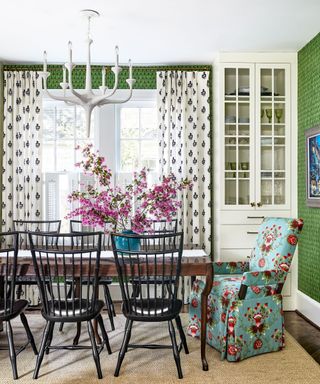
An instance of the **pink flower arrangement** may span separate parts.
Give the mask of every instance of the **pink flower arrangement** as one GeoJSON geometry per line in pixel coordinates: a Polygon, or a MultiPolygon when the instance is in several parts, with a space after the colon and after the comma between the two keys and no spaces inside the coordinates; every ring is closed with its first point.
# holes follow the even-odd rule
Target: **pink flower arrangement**
{"type": "Polygon", "coordinates": [[[99,189],[91,185],[86,186],[85,191],[73,191],[69,197],[69,202],[79,202],[79,207],[71,211],[67,216],[68,219],[80,216],[83,224],[95,227],[104,227],[104,223],[110,223],[113,230],[121,231],[124,230],[131,230],[137,233],[152,232],[152,222],[155,220],[163,220],[170,221],[181,206],[182,202],[178,200],[177,192],[186,189],[192,189],[192,183],[186,179],[179,182],[172,173],[163,177],[162,182],[149,188],[147,184],[147,171],[144,167],[139,173],[134,173],[132,183],[128,184],[124,189],[117,186],[112,187],[112,172],[105,163],[105,159],[92,151],[91,145],[87,145],[82,150],[83,160],[76,164],[76,166],[82,168],[84,172],[95,176],[99,185],[99,189]]]}

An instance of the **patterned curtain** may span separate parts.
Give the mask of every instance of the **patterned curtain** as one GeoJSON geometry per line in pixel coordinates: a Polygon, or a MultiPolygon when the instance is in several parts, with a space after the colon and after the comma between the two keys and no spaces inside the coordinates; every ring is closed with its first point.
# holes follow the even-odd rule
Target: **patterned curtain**
{"type": "Polygon", "coordinates": [[[41,220],[42,200],[41,159],[41,141],[40,136],[41,132],[42,120],[41,76],[36,72],[32,72],[4,71],[4,112],[3,135],[3,164],[2,187],[2,230],[7,231],[12,230],[12,219],[25,220],[41,220]]]}
{"type": "Polygon", "coordinates": [[[210,135],[209,72],[162,71],[157,73],[157,96],[158,118],[160,133],[160,166],[161,174],[167,174],[171,172],[180,179],[186,177],[194,182],[192,192],[179,194],[183,202],[183,207],[178,215],[179,223],[184,231],[184,243],[194,248],[202,246],[209,254],[211,250],[211,193],[210,189],[211,181],[211,140],[210,135]]]}

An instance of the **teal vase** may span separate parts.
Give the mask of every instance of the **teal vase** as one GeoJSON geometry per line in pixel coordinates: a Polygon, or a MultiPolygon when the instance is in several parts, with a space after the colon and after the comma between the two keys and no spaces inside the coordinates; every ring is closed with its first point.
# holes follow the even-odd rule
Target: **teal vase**
{"type": "MultiPolygon", "coordinates": [[[[119,237],[115,237],[115,242],[117,249],[121,251],[122,250],[139,251],[140,249],[140,239],[136,238],[129,238],[119,237]]],[[[125,234],[130,234],[134,235],[136,233],[131,230],[123,230],[122,233],[125,234]]]]}

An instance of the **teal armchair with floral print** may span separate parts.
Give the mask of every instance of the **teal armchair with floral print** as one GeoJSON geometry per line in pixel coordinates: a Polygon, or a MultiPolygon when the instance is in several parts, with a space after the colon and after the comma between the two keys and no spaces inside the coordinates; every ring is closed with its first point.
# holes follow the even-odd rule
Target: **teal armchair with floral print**
{"type": "MultiPolygon", "coordinates": [[[[302,219],[280,218],[269,217],[264,219],[259,228],[255,246],[249,262],[215,262],[213,287],[208,297],[208,312],[207,343],[221,352],[221,359],[227,358],[228,361],[238,361],[259,354],[281,350],[284,346],[284,323],[281,291],[287,276],[303,224],[302,219]]],[[[190,298],[188,334],[192,336],[200,336],[201,296],[204,284],[201,280],[196,280],[193,286],[190,298]]]]}

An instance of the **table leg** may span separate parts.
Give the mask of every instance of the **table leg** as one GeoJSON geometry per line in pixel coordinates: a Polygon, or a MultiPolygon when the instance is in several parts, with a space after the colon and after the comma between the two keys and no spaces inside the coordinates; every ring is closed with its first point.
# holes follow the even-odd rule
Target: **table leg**
{"type": "Polygon", "coordinates": [[[204,371],[208,371],[208,365],[206,357],[206,348],[207,314],[207,306],[208,296],[212,288],[213,282],[213,265],[209,265],[207,270],[205,286],[201,296],[201,350],[201,354],[202,366],[204,371]]]}

